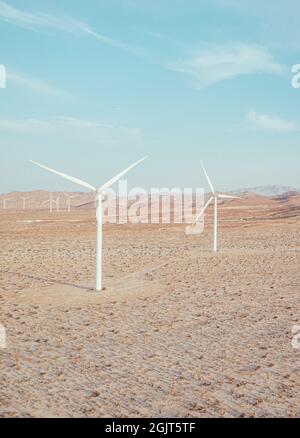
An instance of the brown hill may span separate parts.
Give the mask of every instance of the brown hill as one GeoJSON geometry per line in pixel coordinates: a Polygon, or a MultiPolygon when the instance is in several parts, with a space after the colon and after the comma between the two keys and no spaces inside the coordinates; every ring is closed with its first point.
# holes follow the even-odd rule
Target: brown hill
{"type": "MultiPolygon", "coordinates": [[[[286,218],[291,217],[300,216],[300,194],[297,192],[288,192],[276,197],[267,197],[245,192],[247,193],[240,194],[241,199],[223,200],[219,202],[219,213],[223,221],[227,222],[242,221],[249,221],[286,218]]],[[[16,211],[49,210],[49,202],[52,195],[52,201],[53,211],[59,210],[60,212],[68,210],[68,199],[70,199],[71,210],[89,210],[95,208],[94,193],[74,192],[55,192],[51,193],[47,191],[39,190],[31,192],[13,192],[6,194],[0,196],[0,211],[16,211]]],[[[150,212],[150,199],[146,197],[145,201],[140,203],[141,208],[147,204],[150,212]]],[[[212,219],[213,209],[211,205],[206,211],[207,217],[212,219]]],[[[174,205],[171,201],[171,213],[174,209],[174,205]]],[[[134,201],[128,201],[130,207],[134,201]]],[[[210,194],[206,194],[205,199],[209,198],[210,194]]]]}

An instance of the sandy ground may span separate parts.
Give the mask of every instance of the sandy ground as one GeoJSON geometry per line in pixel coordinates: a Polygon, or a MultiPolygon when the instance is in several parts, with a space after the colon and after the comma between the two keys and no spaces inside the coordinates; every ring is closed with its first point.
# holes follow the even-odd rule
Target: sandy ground
{"type": "Polygon", "coordinates": [[[178,417],[271,417],[300,417],[300,350],[292,349],[292,326],[300,323],[299,301],[300,283],[300,217],[248,223],[223,221],[220,231],[220,251],[216,256],[210,252],[211,228],[208,224],[203,235],[186,237],[182,226],[104,226],[104,248],[105,291],[97,294],[92,289],[94,283],[95,243],[93,211],[84,211],[51,215],[46,212],[0,212],[0,322],[7,328],[7,348],[0,350],[0,417],[91,417],[95,416],[124,417],[165,416],[178,417]]]}

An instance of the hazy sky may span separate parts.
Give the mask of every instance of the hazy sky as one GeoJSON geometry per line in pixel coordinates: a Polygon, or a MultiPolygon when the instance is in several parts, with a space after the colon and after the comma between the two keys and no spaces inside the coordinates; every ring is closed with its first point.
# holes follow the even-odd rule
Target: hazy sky
{"type": "Polygon", "coordinates": [[[32,159],[78,177],[98,186],[123,168],[147,154],[151,157],[128,175],[128,184],[144,187],[207,187],[198,161],[203,160],[216,187],[222,190],[268,184],[283,184],[300,187],[300,90],[291,87],[292,65],[300,63],[300,5],[298,1],[218,0],[42,0],[0,0],[0,62],[7,70],[7,88],[0,90],[0,193],[16,190],[54,189],[78,190],[75,186],[28,163],[32,159]]]}

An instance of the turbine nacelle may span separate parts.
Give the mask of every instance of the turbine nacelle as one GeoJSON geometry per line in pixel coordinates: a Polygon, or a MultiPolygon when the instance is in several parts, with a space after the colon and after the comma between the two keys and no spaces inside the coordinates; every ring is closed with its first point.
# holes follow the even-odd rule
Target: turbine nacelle
{"type": "Polygon", "coordinates": [[[98,189],[95,191],[96,201],[98,198],[100,202],[104,202],[105,199],[108,193],[106,190],[102,190],[98,189]]]}
{"type": "Polygon", "coordinates": [[[219,192],[215,192],[214,197],[218,199],[241,199],[240,197],[234,196],[229,195],[220,193],[219,192]]]}

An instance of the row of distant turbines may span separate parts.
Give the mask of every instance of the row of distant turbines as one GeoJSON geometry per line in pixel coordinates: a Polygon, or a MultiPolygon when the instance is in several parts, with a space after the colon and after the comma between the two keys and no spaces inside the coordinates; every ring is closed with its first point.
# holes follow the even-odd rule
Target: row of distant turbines
{"type": "Polygon", "coordinates": [[[50,213],[52,213],[55,207],[58,214],[60,211],[60,200],[62,195],[64,195],[66,198],[66,207],[68,212],[72,211],[71,210],[71,200],[77,196],[78,195],[69,195],[68,193],[64,192],[56,197],[54,200],[53,195],[50,191],[49,199],[43,202],[42,205],[49,205],[49,209],[50,213]]]}
{"type": "MultiPolygon", "coordinates": [[[[71,203],[72,199],[77,197],[79,195],[71,195],[65,192],[62,193],[55,197],[54,198],[53,193],[50,192],[49,197],[50,198],[44,201],[40,204],[41,207],[48,206],[51,213],[55,211],[59,213],[61,208],[61,197],[64,196],[65,198],[65,203],[67,211],[70,212],[71,210],[71,203]]],[[[22,209],[26,211],[27,203],[31,198],[32,197],[22,197],[22,196],[18,199],[21,200],[22,209]]],[[[8,202],[13,202],[11,201],[17,202],[16,199],[10,198],[4,198],[3,201],[2,206],[5,211],[8,207],[8,202]]]]}
{"type": "MultiPolygon", "coordinates": [[[[96,221],[97,225],[96,240],[96,291],[99,291],[103,289],[102,284],[102,239],[103,217],[103,209],[102,205],[107,189],[109,188],[119,180],[132,169],[140,163],[144,161],[147,157],[145,157],[134,163],[102,185],[97,188],[86,182],[77,178],[55,170],[37,162],[31,160],[32,163],[44,169],[68,180],[91,191],[95,194],[96,202],[96,221]]],[[[212,191],[212,195],[204,207],[199,213],[195,221],[195,224],[204,213],[206,209],[213,200],[214,202],[214,223],[213,246],[213,251],[217,252],[217,242],[218,204],[218,199],[234,199],[238,197],[222,194],[215,191],[214,188],[202,162],[201,163],[203,170],[209,185],[212,191]]]]}
{"type": "MultiPolygon", "coordinates": [[[[22,209],[25,210],[26,208],[26,201],[27,201],[31,198],[29,197],[21,197],[19,198],[22,202],[22,209]]],[[[4,198],[3,201],[3,208],[5,211],[8,207],[8,202],[11,201],[12,201],[12,198],[4,198]]],[[[13,199],[14,202],[16,200],[14,199],[13,199]]]]}

